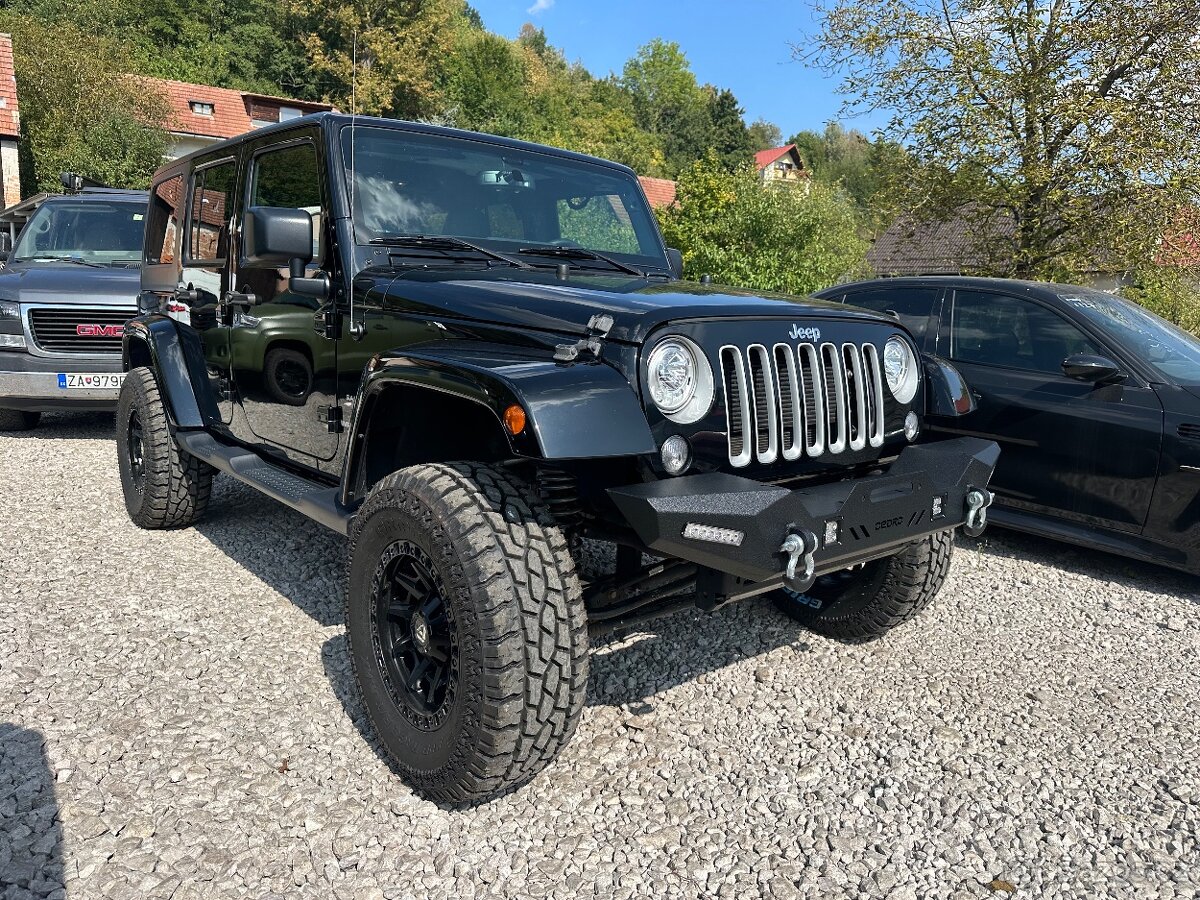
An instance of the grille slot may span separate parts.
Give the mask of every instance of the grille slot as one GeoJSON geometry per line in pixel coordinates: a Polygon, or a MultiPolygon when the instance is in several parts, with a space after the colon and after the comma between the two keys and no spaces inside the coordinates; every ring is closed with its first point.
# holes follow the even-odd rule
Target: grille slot
{"type": "Polygon", "coordinates": [[[56,308],[36,307],[29,310],[29,326],[35,345],[43,351],[66,354],[95,355],[115,355],[121,352],[123,326],[137,314],[132,307],[85,308],[73,307],[56,308]],[[79,333],[81,325],[94,333],[79,333]]]}
{"type": "Polygon", "coordinates": [[[884,439],[884,404],[881,362],[877,348],[871,344],[802,344],[797,347],[780,343],[769,349],[761,344],[750,345],[745,351],[733,346],[722,347],[719,354],[728,422],[729,460],[734,467],[744,467],[752,461],[770,465],[780,457],[790,461],[806,455],[811,457],[881,447],[884,439]]]}
{"type": "Polygon", "coordinates": [[[727,346],[720,350],[720,357],[728,423],[728,437],[729,457],[732,465],[739,467],[749,464],[752,457],[751,447],[746,433],[750,420],[750,405],[741,351],[737,347],[727,346]]]}

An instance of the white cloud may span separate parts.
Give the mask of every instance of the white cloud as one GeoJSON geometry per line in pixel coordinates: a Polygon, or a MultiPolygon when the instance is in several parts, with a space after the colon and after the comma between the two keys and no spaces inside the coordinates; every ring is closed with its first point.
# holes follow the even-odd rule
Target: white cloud
{"type": "Polygon", "coordinates": [[[526,10],[527,14],[536,15],[553,7],[555,0],[535,0],[535,2],[526,10]]]}

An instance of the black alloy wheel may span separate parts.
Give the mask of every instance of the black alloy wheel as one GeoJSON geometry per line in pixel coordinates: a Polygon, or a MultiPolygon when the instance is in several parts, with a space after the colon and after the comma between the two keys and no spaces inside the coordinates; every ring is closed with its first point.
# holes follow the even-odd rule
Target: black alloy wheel
{"type": "Polygon", "coordinates": [[[427,554],[410,541],[397,541],[384,550],[374,578],[372,635],[380,665],[397,706],[413,726],[425,730],[435,729],[443,723],[453,702],[458,680],[457,632],[450,607],[444,600],[445,591],[427,554]]]}
{"type": "Polygon", "coordinates": [[[131,411],[127,428],[127,450],[131,479],[134,487],[139,493],[143,490],[145,478],[145,439],[140,417],[136,409],[131,411]]]}

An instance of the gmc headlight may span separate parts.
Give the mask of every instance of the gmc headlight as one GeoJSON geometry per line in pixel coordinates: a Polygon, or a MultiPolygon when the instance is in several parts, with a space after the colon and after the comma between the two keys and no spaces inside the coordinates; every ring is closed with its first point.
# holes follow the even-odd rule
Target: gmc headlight
{"type": "Polygon", "coordinates": [[[14,301],[4,300],[0,300],[0,322],[13,321],[20,322],[20,309],[18,303],[14,301]]]}
{"type": "Polygon", "coordinates": [[[916,357],[908,342],[896,334],[886,341],[883,357],[883,368],[888,386],[895,399],[902,404],[909,404],[916,395],[919,377],[916,357]]]}
{"type": "Polygon", "coordinates": [[[698,421],[707,414],[713,402],[714,388],[712,369],[700,348],[689,339],[679,336],[672,336],[661,341],[650,353],[647,368],[648,391],[655,405],[668,419],[681,424],[689,424],[698,421]]]}

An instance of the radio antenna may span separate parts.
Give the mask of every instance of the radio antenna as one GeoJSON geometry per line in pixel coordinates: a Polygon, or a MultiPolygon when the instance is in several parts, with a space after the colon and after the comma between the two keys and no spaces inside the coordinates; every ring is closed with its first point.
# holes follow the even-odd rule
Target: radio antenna
{"type": "Polygon", "coordinates": [[[351,74],[352,82],[351,111],[350,140],[351,157],[350,164],[350,209],[351,229],[355,231],[356,190],[357,186],[356,173],[356,152],[355,148],[356,136],[357,94],[357,29],[353,32],[352,55],[352,70],[351,74]]]}

